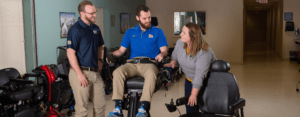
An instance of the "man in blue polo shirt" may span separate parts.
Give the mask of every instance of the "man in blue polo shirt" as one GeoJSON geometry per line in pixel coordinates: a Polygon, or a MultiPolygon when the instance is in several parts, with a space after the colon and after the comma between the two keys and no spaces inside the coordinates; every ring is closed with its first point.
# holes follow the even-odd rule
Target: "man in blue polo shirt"
{"type": "Polygon", "coordinates": [[[67,40],[67,55],[72,68],[70,69],[69,78],[70,84],[73,90],[74,95],[75,99],[75,117],[87,117],[87,110],[89,99],[94,103],[93,113],[94,117],[105,117],[105,97],[104,84],[100,74],[101,66],[102,68],[104,44],[100,29],[97,25],[94,24],[96,15],[96,10],[94,6],[91,2],[87,1],[83,1],[79,4],[78,9],[81,17],[79,17],[77,22],[69,29],[67,40]]]}
{"type": "MultiPolygon", "coordinates": [[[[151,17],[150,10],[146,5],[141,5],[137,7],[136,14],[136,18],[139,23],[138,25],[132,28],[127,30],[122,40],[120,49],[111,53],[115,56],[121,56],[125,52],[128,47],[130,47],[130,59],[137,57],[147,57],[158,60],[160,62],[163,58],[163,57],[167,56],[167,41],[162,29],[156,27],[151,25],[151,17]]],[[[142,97],[141,95],[140,101],[142,104],[138,110],[137,117],[143,117],[147,116],[146,111],[154,92],[158,71],[159,73],[157,66],[151,63],[143,63],[127,63],[117,68],[113,73],[113,95],[112,100],[116,101],[116,109],[107,116],[112,117],[116,117],[123,116],[122,111],[122,103],[124,92],[124,82],[126,78],[136,76],[143,76],[145,79],[144,83],[142,97]]]]}

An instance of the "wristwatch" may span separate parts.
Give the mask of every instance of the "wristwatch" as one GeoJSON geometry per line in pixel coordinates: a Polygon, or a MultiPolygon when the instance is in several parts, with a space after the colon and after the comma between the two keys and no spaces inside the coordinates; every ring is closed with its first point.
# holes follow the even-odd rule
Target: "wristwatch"
{"type": "Polygon", "coordinates": [[[97,59],[99,60],[103,63],[104,63],[104,59],[97,59]]]}

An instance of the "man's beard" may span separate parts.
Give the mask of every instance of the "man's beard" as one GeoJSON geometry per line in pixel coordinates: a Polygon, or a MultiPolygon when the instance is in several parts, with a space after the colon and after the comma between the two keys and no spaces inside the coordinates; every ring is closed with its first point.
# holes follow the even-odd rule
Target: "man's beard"
{"type": "Polygon", "coordinates": [[[147,29],[151,28],[151,23],[147,26],[139,21],[140,25],[143,29],[147,29]]]}
{"type": "Polygon", "coordinates": [[[90,24],[94,24],[95,22],[95,20],[93,21],[92,22],[91,18],[86,17],[86,19],[90,24]]]}

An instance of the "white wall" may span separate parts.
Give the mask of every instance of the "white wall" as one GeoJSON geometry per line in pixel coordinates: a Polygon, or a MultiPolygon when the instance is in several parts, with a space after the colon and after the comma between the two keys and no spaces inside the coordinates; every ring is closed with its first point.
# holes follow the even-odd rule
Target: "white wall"
{"type": "Polygon", "coordinates": [[[168,43],[170,48],[175,46],[173,44],[181,37],[175,37],[173,33],[174,29],[174,12],[183,11],[206,11],[206,35],[204,35],[204,39],[209,43],[215,53],[217,58],[225,60],[231,63],[243,64],[243,0],[147,0],[146,5],[151,9],[151,15],[157,17],[159,23],[158,27],[162,28],[167,38],[168,43]]]}
{"type": "Polygon", "coordinates": [[[17,69],[21,74],[26,73],[25,60],[24,35],[23,14],[22,0],[1,0],[0,3],[0,69],[5,68],[12,67],[17,69]]]}

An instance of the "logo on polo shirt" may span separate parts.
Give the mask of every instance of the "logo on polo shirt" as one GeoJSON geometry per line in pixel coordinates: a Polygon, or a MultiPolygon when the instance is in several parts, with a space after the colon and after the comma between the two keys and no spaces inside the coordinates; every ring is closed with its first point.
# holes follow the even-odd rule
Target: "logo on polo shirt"
{"type": "Polygon", "coordinates": [[[132,35],[132,37],[135,37],[137,35],[132,35]]]}
{"type": "Polygon", "coordinates": [[[94,30],[93,32],[94,34],[98,34],[97,30],[94,30]]]}
{"type": "Polygon", "coordinates": [[[71,41],[69,40],[67,41],[68,45],[71,45],[71,41]]]}
{"type": "Polygon", "coordinates": [[[150,33],[148,38],[153,38],[153,34],[152,36],[150,33]]]}

